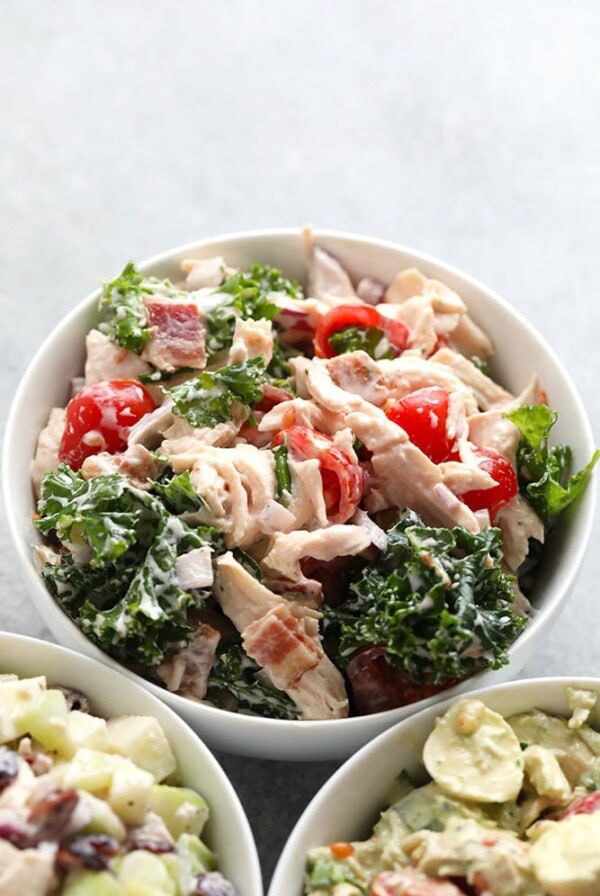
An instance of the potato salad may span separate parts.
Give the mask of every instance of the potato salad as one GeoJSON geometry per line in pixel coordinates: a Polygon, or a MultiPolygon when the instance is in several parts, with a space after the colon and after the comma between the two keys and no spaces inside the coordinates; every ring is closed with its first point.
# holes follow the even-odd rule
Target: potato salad
{"type": "Polygon", "coordinates": [[[41,574],[51,594],[88,637],[110,655],[173,692],[229,710],[287,719],[331,719],[389,709],[424,698],[478,671],[507,664],[509,647],[528,621],[527,591],[543,544],[562,510],[584,490],[594,462],[572,476],[570,448],[548,442],[556,416],[536,375],[515,396],[490,376],[493,342],[472,319],[461,296],[415,269],[402,270],[387,284],[365,277],[355,279],[306,233],[306,286],[259,262],[244,271],[220,257],[184,260],[179,282],[143,276],[132,263],[102,289],[96,326],[87,334],[85,369],[73,382],[66,408],[54,408],[39,438],[32,478],[38,497],[36,524],[46,543],[35,548],[41,574]]]}
{"type": "Polygon", "coordinates": [[[106,720],[90,714],[86,696],[70,688],[47,688],[44,676],[25,679],[7,673],[0,675],[0,893],[4,896],[237,896],[234,887],[217,870],[217,858],[200,838],[210,810],[201,795],[179,783],[175,756],[160,725],[153,717],[127,716],[106,720]]]}
{"type": "Polygon", "coordinates": [[[597,693],[569,687],[567,693],[572,712],[570,720],[536,710],[505,718],[474,697],[456,702],[436,723],[423,748],[423,763],[430,780],[416,787],[403,773],[395,784],[392,805],[381,816],[369,840],[361,842],[338,842],[314,849],[309,853],[305,896],[495,896],[596,896],[600,891],[600,734],[589,723],[590,713],[596,713],[597,693]]]}

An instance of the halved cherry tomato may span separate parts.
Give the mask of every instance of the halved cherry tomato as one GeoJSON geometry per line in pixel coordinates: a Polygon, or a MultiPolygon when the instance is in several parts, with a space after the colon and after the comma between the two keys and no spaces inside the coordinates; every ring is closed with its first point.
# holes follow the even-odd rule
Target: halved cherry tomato
{"type": "Polygon", "coordinates": [[[479,467],[486,472],[497,482],[497,486],[487,489],[472,490],[460,495],[460,499],[474,511],[485,509],[489,512],[492,523],[498,511],[512,500],[518,492],[518,481],[512,466],[503,456],[493,449],[473,447],[473,453],[479,467]]]}
{"type": "Polygon", "coordinates": [[[155,404],[149,392],[138,382],[127,380],[100,381],[85,388],[70,401],[66,410],[66,423],[59,449],[59,460],[78,471],[86,457],[106,451],[112,454],[125,449],[130,428],[145,415],[155,409],[155,404]]]}
{"type": "Polygon", "coordinates": [[[592,814],[600,810],[600,792],[596,791],[577,798],[563,811],[559,818],[562,819],[570,815],[587,814],[592,814]]]}
{"type": "Polygon", "coordinates": [[[293,460],[300,461],[315,458],[319,460],[321,478],[323,485],[323,492],[328,518],[332,523],[342,523],[347,521],[355,512],[361,499],[364,486],[364,474],[360,465],[352,461],[346,453],[335,445],[330,437],[318,431],[300,426],[293,426],[276,434],[271,443],[273,447],[285,443],[293,460]]]}
{"type": "Polygon", "coordinates": [[[414,444],[436,464],[448,459],[452,449],[452,442],[448,437],[446,432],[449,403],[449,395],[445,390],[438,387],[425,387],[408,394],[386,411],[386,416],[405,430],[410,440],[414,444]]]}
{"type": "Polygon", "coordinates": [[[258,425],[266,413],[278,404],[292,398],[292,394],[281,388],[268,384],[262,385],[263,395],[262,399],[254,405],[253,410],[254,422],[245,421],[239,432],[239,436],[255,447],[262,448],[268,446],[271,440],[271,434],[268,432],[262,432],[258,429],[258,425]]]}
{"type": "Polygon", "coordinates": [[[392,350],[399,355],[408,345],[409,333],[405,325],[382,315],[372,306],[358,305],[341,305],[333,308],[322,317],[317,327],[314,339],[314,349],[317,357],[330,358],[337,354],[334,348],[329,341],[334,334],[350,327],[357,327],[363,329],[375,328],[381,331],[382,335],[386,337],[392,350]]]}

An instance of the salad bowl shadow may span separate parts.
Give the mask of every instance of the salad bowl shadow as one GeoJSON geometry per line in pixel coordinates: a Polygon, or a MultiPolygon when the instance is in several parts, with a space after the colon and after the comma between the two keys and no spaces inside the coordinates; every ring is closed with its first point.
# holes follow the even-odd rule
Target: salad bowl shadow
{"type": "MultiPolygon", "coordinates": [[[[301,760],[344,758],[397,721],[440,700],[513,677],[526,662],[564,604],[571,589],[589,539],[594,511],[594,488],[590,485],[582,499],[565,513],[552,537],[552,550],[546,551],[531,596],[535,614],[510,649],[510,663],[499,669],[480,673],[439,695],[400,708],[364,716],[323,721],[289,721],[234,713],[174,694],[133,673],[100,650],[80,631],[47,590],[33,562],[33,546],[42,542],[32,520],[34,501],[30,480],[30,467],[38,436],[52,407],[67,404],[70,380],[83,370],[85,333],[97,322],[98,289],[83,300],[54,328],[26,370],[13,401],[7,425],[3,456],[3,485],[7,520],[27,592],[58,641],[116,669],[160,698],[185,719],[211,747],[262,758],[301,760]]],[[[492,365],[492,376],[516,394],[521,390],[536,371],[559,417],[553,431],[554,440],[571,445],[575,469],[585,465],[593,450],[591,429],[577,391],[554,352],[517,310],[480,283],[442,262],[402,246],[360,236],[316,230],[315,241],[338,258],[353,278],[368,276],[389,283],[401,268],[416,266],[427,276],[440,279],[463,296],[473,320],[492,336],[496,351],[492,365]]],[[[304,261],[301,229],[285,229],[234,234],[193,243],[153,257],[138,267],[144,275],[177,279],[182,259],[222,255],[228,263],[247,269],[256,261],[281,268],[286,276],[304,280],[304,261]]]]}
{"type": "Polygon", "coordinates": [[[217,853],[220,871],[235,885],[240,896],[262,896],[263,890],[258,854],[250,826],[240,802],[227,776],[207,747],[174,712],[132,680],[86,657],[60,646],[17,634],[0,632],[0,673],[13,673],[26,678],[44,675],[49,685],[76,688],[89,699],[92,713],[107,719],[124,715],[145,715],[155,717],[165,733],[174,752],[183,784],[196,790],[204,796],[210,808],[211,814],[205,829],[207,844],[217,853]]]}
{"type": "MultiPolygon", "coordinates": [[[[317,846],[369,838],[380,812],[389,807],[389,792],[396,777],[404,770],[416,784],[424,783],[427,777],[421,758],[424,744],[434,727],[436,718],[442,715],[455,701],[454,697],[426,709],[394,726],[361,749],[336,772],[314,797],[302,814],[289,837],[275,869],[267,896],[300,896],[304,893],[303,882],[308,851],[317,846]]],[[[505,716],[527,712],[535,708],[553,715],[568,717],[572,714],[567,701],[566,688],[570,686],[600,693],[600,679],[557,677],[517,681],[472,692],[469,697],[479,697],[488,708],[505,716]]]]}

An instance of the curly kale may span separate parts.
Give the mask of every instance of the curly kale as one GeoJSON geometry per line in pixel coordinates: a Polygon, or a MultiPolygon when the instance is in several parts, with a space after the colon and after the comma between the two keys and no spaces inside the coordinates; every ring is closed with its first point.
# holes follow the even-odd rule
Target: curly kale
{"type": "Polygon", "coordinates": [[[505,416],[518,427],[522,437],[518,448],[517,461],[521,490],[546,527],[550,526],[561,512],[582,494],[586,487],[595,464],[600,457],[600,450],[596,450],[587,465],[577,473],[571,475],[572,455],[570,447],[566,445],[548,446],[549,434],[557,419],[557,413],[544,405],[521,407],[505,416]]]}
{"type": "Polygon", "coordinates": [[[241,363],[223,367],[213,372],[204,370],[198,376],[172,388],[166,392],[174,402],[173,413],[185,418],[193,427],[212,427],[231,419],[233,403],[239,403],[250,408],[263,397],[262,382],[265,376],[265,366],[262,357],[255,357],[241,363]]]}
{"type": "Polygon", "coordinates": [[[259,674],[260,670],[254,661],[247,657],[239,643],[232,643],[224,650],[218,654],[210,674],[208,684],[209,690],[226,691],[235,698],[237,709],[250,711],[253,713],[279,719],[298,719],[298,711],[292,700],[284,693],[264,683],[259,674]]]}
{"type": "Polygon", "coordinates": [[[387,548],[376,561],[351,576],[349,594],[342,606],[326,609],[327,624],[339,637],[339,663],[344,666],[355,651],[365,646],[386,645],[388,662],[405,670],[417,681],[443,684],[454,678],[463,678],[480,669],[501,667],[508,661],[507,650],[525,624],[526,618],[515,615],[513,607],[513,578],[502,571],[501,537],[498,529],[488,528],[479,533],[472,533],[461,527],[446,529],[427,527],[415,512],[407,511],[389,531],[387,548]]]}
{"type": "Polygon", "coordinates": [[[147,666],[156,666],[172,650],[186,644],[192,631],[188,623],[189,609],[202,607],[209,592],[185,591],[179,586],[176,568],[177,558],[192,549],[215,544],[216,532],[208,527],[192,527],[168,509],[167,502],[174,510],[182,499],[191,500],[184,477],[175,477],[162,486],[165,504],[158,496],[135,488],[120,474],[110,474],[87,480],[64,465],[44,477],[37,526],[43,534],[54,533],[67,549],[60,556],[59,562],[47,563],[41,571],[47,587],[91,639],[117,658],[147,666]]]}
{"type": "Polygon", "coordinates": [[[259,320],[259,319],[272,320],[279,311],[279,307],[271,299],[272,294],[282,293],[293,298],[302,298],[301,288],[295,281],[284,278],[279,270],[255,263],[249,272],[238,272],[228,277],[220,287],[216,290],[216,294],[230,296],[207,313],[205,322],[206,330],[206,347],[209,358],[231,347],[236,318],[259,320]]]}

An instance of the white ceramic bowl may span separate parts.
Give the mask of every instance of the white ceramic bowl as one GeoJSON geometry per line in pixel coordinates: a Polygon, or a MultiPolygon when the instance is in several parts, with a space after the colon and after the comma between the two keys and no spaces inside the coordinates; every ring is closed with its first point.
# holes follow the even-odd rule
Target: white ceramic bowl
{"type": "Polygon", "coordinates": [[[23,677],[45,675],[50,686],[58,685],[76,687],[90,699],[92,712],[106,718],[127,714],[152,715],[159,721],[174,751],[183,782],[201,793],[207,799],[211,812],[204,834],[208,845],[217,853],[220,871],[234,883],[240,896],[262,896],[263,890],[257,850],[248,821],[238,798],[225,773],[205,745],[173,711],[133,681],[120,674],[70,650],[32,638],[0,632],[0,673],[11,672],[23,677]]]}
{"type": "MultiPolygon", "coordinates": [[[[316,846],[368,838],[380,814],[388,805],[387,796],[396,776],[403,770],[416,780],[428,780],[421,758],[424,743],[434,726],[435,721],[455,700],[448,699],[403,721],[368,744],[342,766],[317,793],[298,821],[287,842],[274,872],[268,896],[302,896],[307,852],[316,846]]],[[[489,688],[475,692],[489,707],[505,716],[528,711],[534,707],[553,714],[571,716],[565,693],[568,685],[600,692],[600,678],[547,678],[524,680],[489,688]]]]}
{"type": "MultiPolygon", "coordinates": [[[[584,554],[594,516],[594,488],[589,486],[582,501],[564,517],[541,566],[533,598],[536,614],[510,650],[510,664],[499,670],[480,674],[433,698],[383,713],[341,720],[309,722],[275,720],[235,714],[174,695],[124,669],[90,642],[49,595],[32,562],[32,545],[40,540],[31,520],[33,500],[30,482],[30,465],[39,432],[45,424],[51,407],[66,405],[71,377],[82,374],[84,359],[84,336],[97,320],[98,290],[75,307],[51,333],[34,358],[23,377],[13,403],[6,430],[3,461],[4,496],[7,517],[26,587],[41,615],[59,641],[119,669],[165,701],[198,730],[209,745],[233,752],[267,758],[309,760],[345,757],[397,721],[446,697],[513,677],[524,664],[567,597],[584,554]]],[[[359,236],[316,231],[317,243],[337,256],[353,277],[370,276],[389,282],[402,267],[417,266],[428,276],[440,278],[463,296],[475,321],[493,338],[497,350],[492,370],[496,378],[516,394],[523,388],[534,371],[538,371],[552,406],[560,412],[554,438],[572,445],[575,466],[586,464],[593,450],[591,430],[579,396],[556,355],[517,311],[481,284],[441,262],[400,246],[359,236]]],[[[247,267],[256,261],[276,265],[287,275],[302,280],[305,273],[300,229],[251,232],[220,237],[175,249],[144,262],[139,268],[147,275],[178,278],[182,258],[222,255],[229,264],[247,267]]]]}

